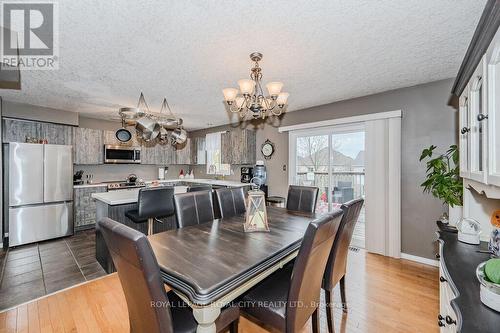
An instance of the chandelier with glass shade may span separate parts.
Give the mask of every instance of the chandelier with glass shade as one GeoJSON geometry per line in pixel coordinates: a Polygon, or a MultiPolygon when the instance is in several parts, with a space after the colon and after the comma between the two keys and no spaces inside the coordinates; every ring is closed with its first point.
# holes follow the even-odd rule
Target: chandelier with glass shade
{"type": "Polygon", "coordinates": [[[263,56],[261,53],[255,52],[250,55],[250,59],[254,62],[254,66],[251,70],[250,79],[242,79],[238,81],[239,89],[233,88],[227,88],[223,89],[224,98],[230,111],[239,114],[240,118],[245,119],[264,119],[269,116],[279,116],[286,110],[289,93],[281,91],[283,86],[283,82],[270,82],[266,84],[268,96],[265,95],[262,86],[262,69],[259,65],[259,61],[261,61],[263,56]]]}
{"type": "Polygon", "coordinates": [[[120,108],[119,112],[122,122],[122,127],[131,126],[135,127],[137,137],[146,142],[157,142],[162,144],[169,143],[173,145],[182,144],[187,141],[187,133],[183,127],[183,119],[175,116],[174,116],[165,97],[163,100],[162,105],[159,113],[150,111],[142,92],[141,93],[137,107],[128,107],[120,108]]]}

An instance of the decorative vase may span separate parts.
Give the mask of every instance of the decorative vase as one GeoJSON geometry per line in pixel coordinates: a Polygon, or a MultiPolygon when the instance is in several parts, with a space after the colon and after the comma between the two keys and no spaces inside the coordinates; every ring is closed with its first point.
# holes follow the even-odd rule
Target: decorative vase
{"type": "Polygon", "coordinates": [[[449,214],[448,212],[449,218],[449,224],[453,226],[454,226],[462,219],[463,215],[463,206],[456,206],[456,205],[453,207],[449,205],[449,214]]]}

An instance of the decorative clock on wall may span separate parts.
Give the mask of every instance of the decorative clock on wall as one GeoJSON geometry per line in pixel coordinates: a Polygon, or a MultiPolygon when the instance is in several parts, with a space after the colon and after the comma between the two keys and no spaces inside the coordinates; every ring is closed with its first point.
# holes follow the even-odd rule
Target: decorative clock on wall
{"type": "Polygon", "coordinates": [[[273,154],[275,150],[275,146],[270,140],[266,139],[266,141],[262,144],[261,148],[261,152],[265,159],[270,159],[273,154]]]}

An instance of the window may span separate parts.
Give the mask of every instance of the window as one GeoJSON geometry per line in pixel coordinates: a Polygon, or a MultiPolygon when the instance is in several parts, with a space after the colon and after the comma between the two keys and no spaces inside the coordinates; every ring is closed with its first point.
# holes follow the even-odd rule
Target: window
{"type": "Polygon", "coordinates": [[[206,135],[206,150],[207,154],[206,167],[207,174],[222,175],[230,175],[231,170],[229,164],[223,164],[221,161],[221,134],[225,132],[217,132],[215,133],[210,133],[206,135]]]}

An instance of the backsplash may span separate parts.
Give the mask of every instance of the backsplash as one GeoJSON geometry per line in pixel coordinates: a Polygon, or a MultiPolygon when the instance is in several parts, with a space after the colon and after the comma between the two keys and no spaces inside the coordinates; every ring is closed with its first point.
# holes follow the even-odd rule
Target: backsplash
{"type": "MultiPolygon", "coordinates": [[[[130,173],[136,174],[139,179],[148,180],[158,179],[158,167],[153,165],[110,164],[105,164],[103,165],[74,165],[74,171],[80,170],[84,170],[83,179],[84,181],[86,179],[86,175],[91,174],[93,175],[93,182],[96,183],[106,181],[125,180],[130,173]]],[[[214,175],[206,175],[206,165],[196,165],[192,166],[182,165],[169,165],[166,179],[177,179],[181,169],[186,173],[188,170],[193,169],[195,174],[195,178],[215,178],[214,175]]],[[[240,166],[231,166],[232,174],[225,177],[225,179],[239,181],[240,179],[240,166]]]]}

